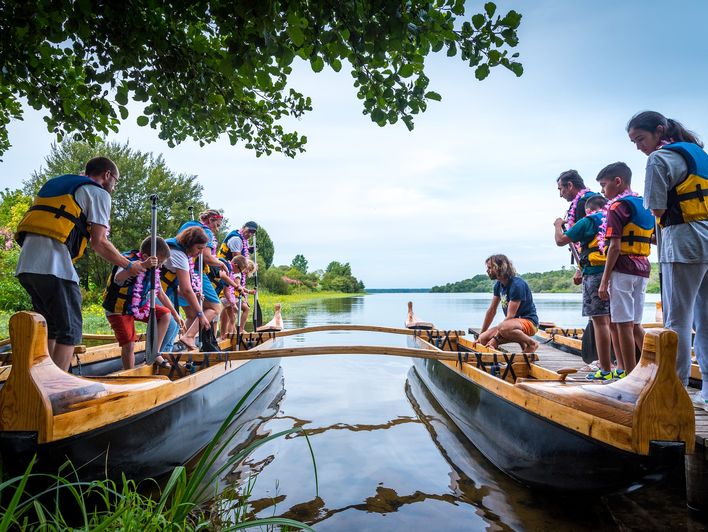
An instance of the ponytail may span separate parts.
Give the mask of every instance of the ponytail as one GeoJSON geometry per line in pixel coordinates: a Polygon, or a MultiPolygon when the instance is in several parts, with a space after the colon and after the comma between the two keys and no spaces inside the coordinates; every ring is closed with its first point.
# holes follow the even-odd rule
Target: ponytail
{"type": "Polygon", "coordinates": [[[628,123],[625,129],[629,132],[630,129],[638,129],[652,133],[656,132],[658,126],[662,126],[663,130],[662,139],[670,142],[687,142],[695,144],[703,148],[704,144],[695,133],[688,130],[679,122],[672,119],[668,119],[658,112],[650,111],[646,111],[636,114],[628,123]]]}

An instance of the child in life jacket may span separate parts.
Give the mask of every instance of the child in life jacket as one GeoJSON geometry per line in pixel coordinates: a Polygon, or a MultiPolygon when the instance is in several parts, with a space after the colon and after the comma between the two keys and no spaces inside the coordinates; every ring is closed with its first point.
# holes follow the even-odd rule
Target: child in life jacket
{"type": "Polygon", "coordinates": [[[655,223],[653,215],[643,205],[643,199],[631,190],[631,170],[624,162],[609,164],[599,172],[597,179],[609,201],[603,210],[602,219],[597,239],[600,250],[606,254],[606,265],[598,291],[600,298],[610,302],[611,323],[614,330],[613,342],[617,359],[616,377],[622,378],[636,366],[636,348],[641,349],[645,332],[641,326],[646,289],[650,272],[649,256],[655,223]]]}
{"type": "Polygon", "coordinates": [[[242,296],[244,290],[241,284],[241,278],[247,270],[248,266],[248,260],[242,255],[234,255],[230,262],[225,259],[219,259],[227,262],[228,268],[228,273],[220,269],[220,278],[217,282],[215,288],[216,292],[221,296],[221,301],[223,308],[220,318],[220,336],[222,340],[226,338],[228,334],[235,332],[235,328],[239,299],[243,301],[242,296]]]}
{"type": "MultiPolygon", "coordinates": [[[[124,370],[135,366],[134,350],[137,337],[134,324],[135,320],[147,323],[150,314],[148,296],[152,287],[149,277],[151,268],[155,268],[156,283],[156,296],[162,304],[154,306],[157,319],[157,334],[160,351],[169,351],[179,329],[184,327],[184,323],[170,300],[160,288],[159,273],[161,264],[170,256],[170,251],[164,239],[156,237],[156,256],[150,256],[151,246],[150,238],[146,238],[142,243],[139,250],[134,250],[122,254],[131,261],[129,267],[121,268],[114,266],[107,283],[102,304],[108,321],[121,348],[121,354],[124,370]],[[131,265],[138,260],[146,270],[139,274],[131,265]]],[[[156,363],[165,368],[169,363],[158,355],[156,363]]]]}

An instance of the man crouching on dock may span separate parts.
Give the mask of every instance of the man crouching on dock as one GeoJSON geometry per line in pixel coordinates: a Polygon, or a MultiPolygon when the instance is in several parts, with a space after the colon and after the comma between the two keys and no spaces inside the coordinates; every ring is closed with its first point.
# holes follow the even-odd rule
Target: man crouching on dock
{"type": "Polygon", "coordinates": [[[491,348],[496,348],[503,343],[518,342],[522,348],[523,352],[534,353],[538,347],[538,343],[530,337],[535,334],[538,329],[538,318],[531,291],[527,283],[521,278],[516,276],[516,272],[511,262],[505,255],[497,254],[489,257],[486,261],[487,273],[491,280],[496,280],[493,290],[493,296],[486,314],[478,341],[491,348]],[[500,301],[505,319],[495,326],[490,328],[500,301]]]}

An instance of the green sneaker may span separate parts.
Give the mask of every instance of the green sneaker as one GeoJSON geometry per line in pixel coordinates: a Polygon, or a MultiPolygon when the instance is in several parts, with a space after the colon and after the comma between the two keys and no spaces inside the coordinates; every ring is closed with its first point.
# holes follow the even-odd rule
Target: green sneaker
{"type": "Polygon", "coordinates": [[[612,372],[613,378],[621,379],[626,377],[627,375],[626,371],[622,369],[614,369],[612,372]]]}
{"type": "Polygon", "coordinates": [[[610,380],[614,378],[613,371],[605,371],[600,369],[593,373],[589,373],[586,377],[587,381],[588,380],[596,381],[594,380],[606,381],[610,380]]]}

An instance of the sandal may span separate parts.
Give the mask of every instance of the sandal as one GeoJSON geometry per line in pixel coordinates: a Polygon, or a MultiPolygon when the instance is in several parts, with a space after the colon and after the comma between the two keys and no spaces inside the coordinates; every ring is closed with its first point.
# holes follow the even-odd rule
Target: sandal
{"type": "Polygon", "coordinates": [[[162,368],[169,369],[171,366],[169,362],[167,360],[163,359],[162,361],[158,363],[156,361],[158,368],[162,368]]]}
{"type": "Polygon", "coordinates": [[[194,351],[198,351],[199,349],[196,345],[192,344],[188,344],[188,343],[181,339],[179,341],[175,342],[175,346],[179,345],[184,346],[184,351],[192,352],[194,351]]]}

